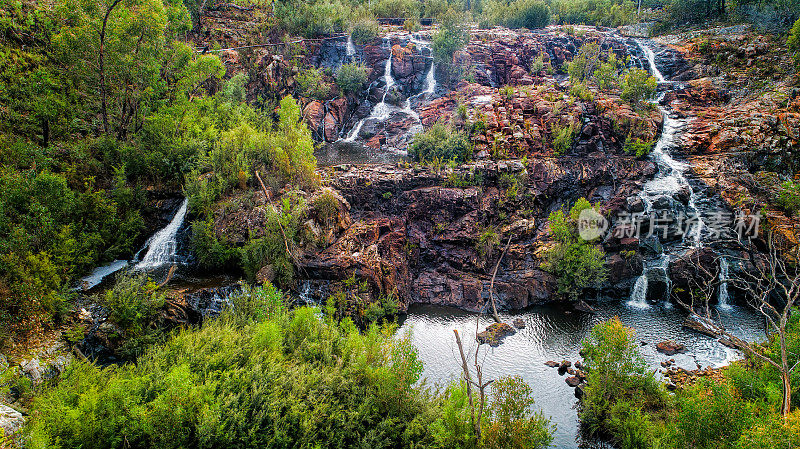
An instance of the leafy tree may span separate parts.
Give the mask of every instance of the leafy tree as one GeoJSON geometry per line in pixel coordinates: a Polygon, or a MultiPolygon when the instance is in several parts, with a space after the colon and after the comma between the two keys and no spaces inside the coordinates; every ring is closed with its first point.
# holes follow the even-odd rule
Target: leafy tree
{"type": "Polygon", "coordinates": [[[570,76],[570,81],[573,83],[585,82],[594,74],[596,69],[600,63],[600,49],[599,44],[592,42],[588,42],[583,44],[577,54],[569,64],[567,69],[570,76]]]}
{"type": "Polygon", "coordinates": [[[544,448],[549,446],[553,439],[552,434],[554,428],[549,425],[549,421],[540,413],[534,413],[530,411],[535,403],[532,396],[533,390],[517,375],[496,380],[492,385],[493,398],[487,410],[486,421],[483,425],[481,434],[483,446],[489,448],[506,448],[510,449],[519,448],[544,448]]]}
{"type": "Polygon", "coordinates": [[[366,67],[360,64],[352,63],[341,65],[336,74],[336,82],[339,88],[346,94],[352,94],[360,92],[367,80],[367,71],[366,67]]]}
{"type": "Polygon", "coordinates": [[[521,0],[506,2],[499,0],[491,0],[483,6],[483,12],[482,21],[486,26],[491,25],[502,25],[511,28],[518,28],[537,29],[546,27],[550,21],[550,10],[546,2],[538,0],[521,0]]]}
{"type": "Polygon", "coordinates": [[[439,29],[434,35],[432,39],[432,50],[437,63],[451,64],[455,53],[460,50],[469,42],[470,36],[463,15],[450,9],[442,18],[439,25],[439,29]]]}
{"type": "Polygon", "coordinates": [[[657,88],[657,80],[646,71],[638,68],[632,68],[623,78],[621,84],[622,91],[621,98],[625,101],[637,106],[644,101],[654,98],[657,88]]]}
{"type": "Polygon", "coordinates": [[[553,273],[558,279],[558,292],[573,301],[577,301],[584,288],[600,286],[607,276],[604,264],[604,252],[596,244],[585,240],[578,235],[578,222],[581,212],[587,209],[599,210],[599,204],[593,205],[583,198],[577,200],[568,215],[562,210],[558,210],[550,214],[548,221],[551,235],[557,243],[547,251],[543,268],[553,273]]]}
{"type": "Polygon", "coordinates": [[[599,68],[593,74],[597,86],[603,91],[608,91],[617,87],[619,83],[618,69],[619,63],[614,53],[611,53],[606,61],[601,63],[599,68]]]}

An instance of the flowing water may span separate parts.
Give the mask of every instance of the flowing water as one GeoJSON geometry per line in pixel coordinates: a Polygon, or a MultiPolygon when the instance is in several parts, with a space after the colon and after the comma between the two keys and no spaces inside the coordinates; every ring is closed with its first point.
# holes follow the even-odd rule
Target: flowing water
{"type": "MultiPolygon", "coordinates": [[[[688,165],[673,158],[671,153],[678,145],[679,134],[686,121],[672,117],[667,109],[658,107],[664,118],[662,133],[651,154],[651,158],[658,166],[658,174],[646,183],[641,194],[646,215],[680,211],[698,217],[678,241],[660,242],[654,246],[664,249],[647,259],[644,272],[635,282],[628,301],[602,302],[595,306],[596,314],[569,311],[558,306],[538,307],[519,314],[500,314],[505,323],[521,317],[527,326],[508,338],[497,348],[481,347],[484,377],[490,379],[508,375],[519,375],[533,388],[536,406],[557,425],[553,447],[572,448],[597,443],[580,441],[574,389],[568,386],[556,369],[545,366],[546,361],[578,360],[581,342],[595,324],[618,315],[625,325],[634,329],[642,344],[641,351],[652,371],[661,371],[660,361],[674,358],[677,366],[688,369],[723,366],[740,357],[740,353],[724,346],[714,339],[684,328],[685,313],[669,301],[670,282],[668,269],[670,260],[682,252],[703,244],[703,223],[694,193],[686,177],[688,165]],[[654,345],[665,340],[674,340],[685,345],[689,352],[668,357],[657,352],[654,345]],[[674,200],[679,192],[689,196],[684,205],[674,200]]],[[[458,379],[461,374],[460,362],[453,333],[454,328],[467,337],[484,328],[492,322],[483,318],[477,327],[475,314],[452,309],[430,306],[416,306],[411,308],[401,325],[398,335],[410,334],[424,367],[423,378],[426,383],[441,386],[458,379]]],[[[751,310],[728,305],[727,286],[723,282],[719,292],[720,305],[717,311],[720,323],[735,335],[747,341],[764,339],[763,320],[751,310]]],[[[649,69],[659,82],[660,89],[669,89],[671,85],[656,67],[654,50],[640,42],[649,69]]],[[[727,262],[721,268],[720,280],[727,278],[727,262]]]]}
{"type": "MultiPolygon", "coordinates": [[[[665,303],[650,306],[646,309],[631,307],[623,302],[598,304],[595,314],[572,312],[556,307],[538,307],[520,314],[501,314],[501,319],[507,323],[518,317],[525,321],[526,327],[508,338],[497,348],[482,346],[481,355],[485,380],[508,375],[519,375],[532,387],[536,403],[534,408],[541,411],[557,425],[553,447],[562,448],[578,448],[577,400],[574,396],[574,389],[568,386],[557,370],[544,365],[545,361],[578,360],[581,342],[594,324],[618,315],[624,324],[636,330],[636,338],[646,344],[641,347],[641,351],[652,370],[660,369],[660,362],[673,357],[679,366],[689,369],[709,366],[721,366],[738,357],[737,353],[721,345],[713,339],[681,327],[685,315],[678,309],[670,307],[665,303]],[[686,345],[689,352],[668,357],[656,352],[655,345],[663,340],[675,340],[686,345]]],[[[459,377],[461,370],[453,330],[458,329],[462,336],[475,335],[476,315],[458,310],[431,306],[412,306],[397,335],[404,335],[411,330],[411,341],[418,349],[420,358],[424,365],[423,377],[429,385],[443,386],[459,377]]],[[[746,340],[761,339],[764,334],[760,319],[748,310],[738,308],[734,311],[720,311],[720,320],[731,332],[746,340]]],[[[480,324],[481,330],[492,322],[485,319],[480,324]]],[[[467,336],[465,342],[474,341],[467,336]]]]}
{"type": "Polygon", "coordinates": [[[177,251],[177,235],[182,225],[187,211],[188,199],[184,199],[180,207],[169,224],[151,237],[145,245],[148,249],[144,257],[136,265],[136,269],[141,270],[146,270],[156,268],[168,264],[178,262],[176,257],[177,251]]]}

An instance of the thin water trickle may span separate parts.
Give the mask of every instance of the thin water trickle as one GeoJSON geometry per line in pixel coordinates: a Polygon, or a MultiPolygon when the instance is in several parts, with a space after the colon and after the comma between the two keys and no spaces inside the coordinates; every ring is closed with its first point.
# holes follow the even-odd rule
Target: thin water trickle
{"type": "Polygon", "coordinates": [[[723,257],[719,261],[720,266],[719,281],[720,282],[718,296],[718,308],[725,310],[730,310],[732,307],[729,302],[728,282],[729,276],[729,263],[727,259],[723,257]]]}

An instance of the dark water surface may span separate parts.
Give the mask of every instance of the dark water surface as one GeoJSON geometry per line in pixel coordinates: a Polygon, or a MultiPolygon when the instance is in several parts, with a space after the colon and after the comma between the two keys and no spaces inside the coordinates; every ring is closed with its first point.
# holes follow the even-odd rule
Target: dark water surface
{"type": "MultiPolygon", "coordinates": [[[[497,348],[481,346],[481,355],[485,380],[508,375],[519,375],[533,388],[536,408],[557,425],[553,446],[559,448],[574,448],[579,446],[576,403],[573,391],[555,369],[544,365],[545,361],[580,360],[578,353],[582,341],[593,325],[617,315],[622,322],[636,331],[636,338],[646,344],[640,347],[642,354],[654,370],[661,369],[660,362],[674,357],[678,366],[695,370],[697,363],[703,366],[721,366],[741,357],[739,353],[720,344],[713,339],[683,328],[684,313],[667,302],[642,308],[623,302],[610,302],[597,305],[595,314],[572,312],[556,307],[538,307],[519,314],[500,314],[507,323],[520,316],[527,326],[508,338],[497,348]],[[657,353],[655,345],[662,340],[674,340],[686,345],[688,352],[670,357],[657,353]]],[[[412,306],[400,327],[398,335],[404,335],[409,332],[424,364],[423,376],[429,384],[444,385],[460,376],[460,360],[452,329],[457,329],[462,336],[466,346],[474,350],[475,315],[459,310],[434,306],[412,306]]],[[[751,311],[739,306],[716,310],[726,328],[739,337],[749,341],[761,339],[763,335],[763,320],[751,311]]],[[[480,331],[492,322],[484,318],[480,324],[480,331]]]]}

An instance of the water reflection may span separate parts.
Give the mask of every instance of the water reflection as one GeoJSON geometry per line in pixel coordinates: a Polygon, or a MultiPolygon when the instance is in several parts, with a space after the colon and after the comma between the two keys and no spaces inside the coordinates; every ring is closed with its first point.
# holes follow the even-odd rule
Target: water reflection
{"type": "MultiPolygon", "coordinates": [[[[661,370],[660,362],[673,357],[677,365],[689,369],[709,366],[720,366],[739,356],[736,352],[707,337],[681,327],[685,315],[677,308],[655,305],[645,310],[634,308],[620,302],[599,304],[596,314],[569,311],[557,306],[539,307],[517,315],[501,314],[502,320],[509,322],[518,317],[523,318],[526,327],[508,338],[497,348],[482,346],[480,354],[485,378],[494,378],[507,375],[519,375],[533,388],[536,406],[558,426],[553,446],[561,448],[578,448],[578,435],[576,401],[573,391],[557,371],[544,365],[547,360],[577,360],[581,342],[594,324],[618,315],[622,322],[636,330],[636,338],[642,342],[641,352],[653,370],[661,370]],[[662,340],[674,340],[686,345],[688,352],[670,357],[657,353],[655,345],[662,340]]],[[[400,329],[400,336],[411,330],[411,337],[424,364],[424,377],[429,384],[444,385],[460,376],[458,352],[452,331],[456,329],[463,335],[474,335],[476,324],[475,315],[462,311],[434,306],[412,306],[400,329]]],[[[732,333],[746,340],[760,339],[763,334],[762,320],[750,311],[737,306],[728,311],[720,311],[720,320],[732,333]]],[[[465,345],[474,351],[475,343],[469,338],[465,338],[465,345]]],[[[480,323],[480,330],[492,322],[483,318],[480,323]]]]}

